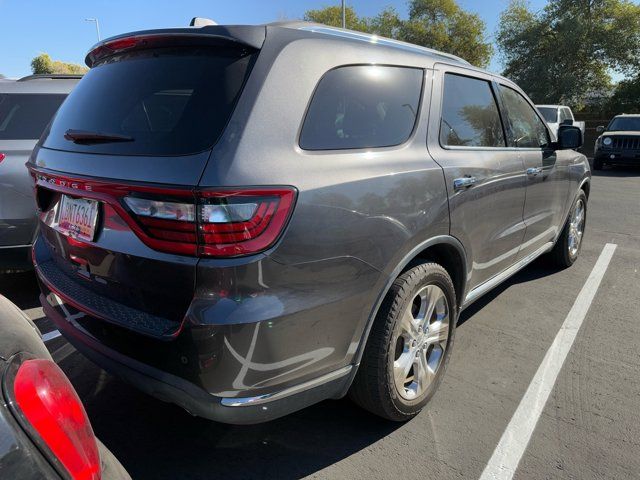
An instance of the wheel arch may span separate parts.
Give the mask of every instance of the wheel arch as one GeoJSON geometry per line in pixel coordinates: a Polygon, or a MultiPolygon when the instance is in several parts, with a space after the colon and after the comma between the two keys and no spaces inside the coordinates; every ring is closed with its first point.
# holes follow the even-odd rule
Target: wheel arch
{"type": "MultiPolygon", "coordinates": [[[[385,284],[379,293],[373,308],[370,313],[363,331],[353,363],[357,366],[360,362],[374,321],[381,305],[395,279],[404,272],[417,264],[427,261],[433,261],[442,265],[452,278],[456,292],[457,309],[459,313],[466,291],[467,269],[467,259],[464,247],[460,241],[449,235],[441,235],[422,242],[409,251],[398,263],[388,276],[385,284]]],[[[353,373],[354,377],[357,369],[355,368],[353,373]]]]}

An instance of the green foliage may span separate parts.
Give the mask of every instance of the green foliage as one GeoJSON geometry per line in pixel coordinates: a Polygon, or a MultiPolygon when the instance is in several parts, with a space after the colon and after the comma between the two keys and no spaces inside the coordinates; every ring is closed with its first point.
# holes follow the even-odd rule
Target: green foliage
{"type": "MultiPolygon", "coordinates": [[[[464,11],[455,0],[410,0],[409,5],[409,18],[403,20],[394,8],[388,7],[374,17],[358,17],[352,7],[346,7],[346,26],[350,29],[367,32],[424,46],[460,56],[475,65],[485,67],[489,64],[492,54],[492,48],[485,38],[485,24],[478,15],[464,11]]],[[[336,6],[306,12],[304,19],[333,26],[341,26],[341,8],[336,6]]]]}
{"type": "Polygon", "coordinates": [[[87,72],[88,68],[81,65],[53,60],[51,58],[48,54],[43,53],[35,57],[31,62],[31,66],[33,74],[83,74],[87,72]]]}
{"type": "Polygon", "coordinates": [[[538,103],[567,103],[581,109],[589,98],[609,89],[611,85],[610,70],[630,73],[639,70],[640,64],[640,6],[626,0],[551,0],[542,12],[536,13],[530,11],[528,4],[522,0],[513,0],[502,13],[496,35],[497,44],[505,67],[504,74],[516,82],[538,103]]]}
{"type": "Polygon", "coordinates": [[[618,85],[613,95],[607,105],[609,111],[621,113],[640,113],[640,76],[635,78],[621,81],[618,85]]]}
{"type": "MultiPolygon", "coordinates": [[[[336,27],[342,27],[342,10],[340,6],[332,6],[321,9],[307,11],[304,16],[304,20],[323,24],[336,27]]],[[[345,18],[346,28],[354,30],[366,32],[368,29],[366,19],[358,17],[353,8],[351,7],[345,7],[345,18]]]]}

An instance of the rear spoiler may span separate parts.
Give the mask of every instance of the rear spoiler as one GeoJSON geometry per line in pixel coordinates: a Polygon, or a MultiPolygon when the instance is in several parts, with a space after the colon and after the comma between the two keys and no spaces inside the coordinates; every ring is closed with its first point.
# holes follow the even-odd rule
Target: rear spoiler
{"type": "Polygon", "coordinates": [[[260,50],[266,37],[266,26],[230,26],[208,25],[200,27],[165,29],[140,31],[112,37],[94,45],[85,57],[85,64],[91,68],[97,61],[123,51],[143,49],[164,45],[230,45],[251,50],[260,50]]]}

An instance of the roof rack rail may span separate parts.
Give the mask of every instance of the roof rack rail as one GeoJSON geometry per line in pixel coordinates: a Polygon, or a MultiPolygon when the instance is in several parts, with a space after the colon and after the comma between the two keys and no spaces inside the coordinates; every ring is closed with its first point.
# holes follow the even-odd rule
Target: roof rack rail
{"type": "Polygon", "coordinates": [[[81,79],[83,75],[81,74],[32,74],[34,75],[29,75],[21,78],[17,80],[19,82],[40,79],[81,79]]]}

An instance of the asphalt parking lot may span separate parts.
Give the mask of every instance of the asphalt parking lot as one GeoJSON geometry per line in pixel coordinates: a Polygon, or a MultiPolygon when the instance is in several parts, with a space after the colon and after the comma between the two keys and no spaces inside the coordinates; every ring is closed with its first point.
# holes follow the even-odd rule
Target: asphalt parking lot
{"type": "Polygon", "coordinates": [[[0,291],[27,312],[46,335],[48,346],[82,397],[97,434],[135,479],[286,478],[480,478],[568,314],[580,294],[606,244],[618,245],[550,394],[513,478],[520,479],[561,478],[573,479],[640,478],[640,169],[617,168],[594,173],[588,208],[587,230],[580,260],[570,269],[555,272],[540,259],[471,307],[460,318],[454,353],[441,389],[425,411],[407,424],[390,424],[355,407],[347,400],[325,402],[274,422],[253,426],[227,426],[196,418],[176,407],[154,400],[97,368],[56,335],[39,307],[37,288],[32,273],[0,277],[0,291]]]}

